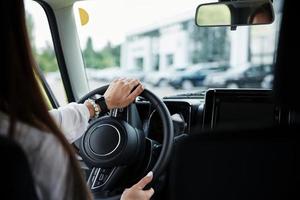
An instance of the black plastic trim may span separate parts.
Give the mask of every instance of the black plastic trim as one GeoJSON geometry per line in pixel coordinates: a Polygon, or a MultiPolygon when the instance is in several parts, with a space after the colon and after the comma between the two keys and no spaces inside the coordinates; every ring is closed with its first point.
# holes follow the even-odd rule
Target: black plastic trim
{"type": "Polygon", "coordinates": [[[274,122],[276,125],[280,123],[281,112],[281,108],[274,102],[274,95],[272,90],[262,89],[210,89],[206,91],[205,100],[203,120],[203,124],[202,127],[206,129],[211,129],[215,128],[215,124],[217,119],[216,113],[219,108],[219,102],[222,98],[222,101],[230,99],[230,101],[238,103],[244,101],[251,102],[255,101],[263,102],[274,105],[274,122]]]}

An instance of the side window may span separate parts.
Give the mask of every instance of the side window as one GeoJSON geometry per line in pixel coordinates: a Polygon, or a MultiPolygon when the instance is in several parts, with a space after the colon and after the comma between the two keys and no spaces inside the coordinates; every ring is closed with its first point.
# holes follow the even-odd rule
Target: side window
{"type": "Polygon", "coordinates": [[[38,66],[41,70],[56,99],[57,99],[60,105],[64,105],[67,104],[67,100],[65,90],[62,82],[62,78],[59,71],[57,60],[54,50],[50,29],[47,17],[44,10],[37,2],[30,0],[25,0],[26,19],[28,32],[29,32],[30,41],[35,60],[38,66]]]}

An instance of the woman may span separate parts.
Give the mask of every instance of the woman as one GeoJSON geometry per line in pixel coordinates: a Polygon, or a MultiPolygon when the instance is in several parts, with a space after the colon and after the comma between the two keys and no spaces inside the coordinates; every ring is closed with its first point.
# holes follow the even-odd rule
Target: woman
{"type": "MultiPolygon", "coordinates": [[[[65,113],[65,111],[52,111],[50,115],[36,79],[36,69],[30,47],[25,21],[25,14],[23,0],[11,0],[9,1],[1,1],[1,10],[2,28],[1,46],[4,50],[1,56],[0,91],[0,134],[5,134],[17,141],[22,147],[27,155],[35,183],[37,194],[40,199],[92,199],[91,195],[81,174],[80,169],[72,148],[61,130],[57,125],[57,113],[65,113]]],[[[106,93],[107,103],[110,108],[127,106],[142,90],[142,86],[138,86],[136,90],[130,94],[129,80],[118,80],[110,85],[110,89],[106,93]],[[120,91],[120,86],[122,89],[127,88],[120,93],[115,93],[120,91]],[[113,100],[118,100],[115,105],[113,100]]],[[[148,176],[144,177],[140,182],[125,191],[122,196],[123,200],[136,199],[148,199],[153,195],[153,190],[143,191],[142,188],[151,181],[152,177],[151,172],[148,176]]],[[[79,107],[83,107],[82,110],[89,110],[90,116],[93,116],[93,110],[85,108],[91,108],[87,101],[84,105],[69,105],[68,109],[79,107]]],[[[69,136],[70,140],[76,138],[69,136]]],[[[69,134],[72,135],[72,132],[65,132],[69,134]]]]}

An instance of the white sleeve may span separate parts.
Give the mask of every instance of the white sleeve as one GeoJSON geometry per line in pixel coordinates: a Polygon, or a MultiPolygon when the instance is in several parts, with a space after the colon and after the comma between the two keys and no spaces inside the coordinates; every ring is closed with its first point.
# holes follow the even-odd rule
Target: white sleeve
{"type": "Polygon", "coordinates": [[[71,103],[54,110],[49,111],[51,116],[52,116],[55,121],[60,129],[62,130],[65,136],[70,143],[72,143],[76,140],[81,137],[86,130],[88,126],[88,121],[90,117],[90,114],[88,109],[86,105],[82,104],[75,103],[71,103]]]}

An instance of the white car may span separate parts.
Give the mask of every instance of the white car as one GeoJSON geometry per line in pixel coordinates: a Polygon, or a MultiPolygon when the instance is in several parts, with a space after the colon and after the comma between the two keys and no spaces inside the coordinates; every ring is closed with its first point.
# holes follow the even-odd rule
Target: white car
{"type": "MultiPolygon", "coordinates": [[[[227,82],[226,84],[227,79],[231,78],[235,78],[238,79],[241,75],[242,72],[245,71],[245,67],[242,67],[238,68],[233,68],[226,70],[228,71],[218,72],[212,73],[207,76],[203,82],[203,85],[206,87],[222,88],[225,87],[236,88],[239,86],[234,85],[226,86],[227,82]]],[[[251,66],[246,66],[246,68],[250,67],[251,66]]]]}
{"type": "Polygon", "coordinates": [[[102,81],[109,82],[113,80],[114,79],[122,77],[130,78],[134,78],[138,79],[142,81],[144,77],[144,72],[140,70],[130,69],[123,69],[119,67],[109,67],[111,68],[101,69],[94,69],[88,68],[86,69],[86,73],[88,78],[91,79],[98,81],[102,81]]]}
{"type": "Polygon", "coordinates": [[[173,68],[173,69],[158,71],[151,72],[147,74],[145,78],[145,82],[151,84],[151,85],[156,87],[167,86],[169,85],[169,81],[177,74],[185,70],[184,68],[173,68]]]}

